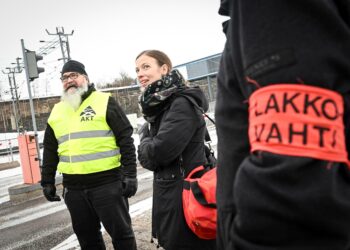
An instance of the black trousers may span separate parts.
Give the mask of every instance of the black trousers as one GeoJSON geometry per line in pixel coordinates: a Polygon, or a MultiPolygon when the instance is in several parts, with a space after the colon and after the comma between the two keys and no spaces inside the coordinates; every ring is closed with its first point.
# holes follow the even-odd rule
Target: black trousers
{"type": "Polygon", "coordinates": [[[248,121],[249,108],[247,100],[254,91],[269,85],[283,83],[311,85],[335,91],[342,95],[344,102],[344,122],[347,151],[350,151],[350,2],[331,0],[297,0],[291,1],[269,0],[265,1],[253,0],[222,0],[221,12],[231,17],[224,25],[227,41],[222,55],[218,79],[218,90],[215,114],[218,138],[217,200],[218,212],[218,232],[217,237],[218,249],[263,250],[298,250],[302,249],[315,250],[350,250],[350,170],[345,164],[300,157],[295,157],[264,152],[256,155],[250,153],[248,135],[249,119],[248,121]]]}
{"type": "Polygon", "coordinates": [[[82,249],[105,249],[105,246],[100,229],[101,229],[101,222],[111,237],[114,248],[120,250],[132,250],[136,249],[136,243],[131,224],[131,219],[128,210],[128,200],[121,195],[122,185],[120,181],[118,181],[93,188],[81,190],[73,190],[67,189],[64,198],[71,216],[73,229],[79,241],[79,243],[82,249]]]}

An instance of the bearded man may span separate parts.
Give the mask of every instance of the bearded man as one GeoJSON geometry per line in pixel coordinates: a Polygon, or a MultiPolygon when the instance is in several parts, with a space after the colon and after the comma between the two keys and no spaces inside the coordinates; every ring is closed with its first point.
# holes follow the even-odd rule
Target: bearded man
{"type": "Polygon", "coordinates": [[[55,181],[56,171],[63,173],[63,197],[71,216],[73,229],[78,238],[81,249],[106,249],[101,232],[101,222],[112,239],[113,247],[119,250],[136,249],[136,243],[128,210],[128,198],[136,194],[137,189],[136,166],[136,158],[132,135],[133,129],[124,112],[114,99],[109,94],[96,91],[93,84],[89,82],[88,75],[83,64],[77,61],[71,60],[62,67],[61,78],[63,89],[61,101],[55,105],[49,117],[44,139],[44,150],[41,183],[44,195],[48,201],[60,201],[60,197],[56,193],[55,181]]]}

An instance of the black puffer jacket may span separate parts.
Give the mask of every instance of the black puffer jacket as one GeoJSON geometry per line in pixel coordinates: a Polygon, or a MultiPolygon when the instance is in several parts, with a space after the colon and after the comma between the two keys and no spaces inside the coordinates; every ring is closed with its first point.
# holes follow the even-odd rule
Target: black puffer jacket
{"type": "Polygon", "coordinates": [[[194,167],[204,164],[206,160],[204,150],[205,123],[203,118],[188,100],[180,95],[187,95],[192,97],[204,110],[208,110],[208,103],[202,91],[198,88],[187,88],[169,99],[167,107],[157,115],[153,122],[150,123],[150,132],[151,136],[142,140],[139,151],[139,157],[142,165],[149,163],[154,170],[154,182],[152,230],[153,237],[157,238],[160,245],[167,250],[176,249],[189,249],[193,250],[198,249],[215,249],[215,241],[202,240],[192,233],[186,224],[183,213],[182,204],[182,177],[181,164],[186,176],[194,167]],[[180,164],[180,156],[182,156],[183,162],[180,164]]]}

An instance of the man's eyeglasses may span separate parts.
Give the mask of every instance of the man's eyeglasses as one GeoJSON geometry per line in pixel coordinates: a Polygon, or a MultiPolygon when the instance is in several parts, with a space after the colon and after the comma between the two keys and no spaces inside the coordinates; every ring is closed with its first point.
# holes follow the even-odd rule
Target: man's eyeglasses
{"type": "Polygon", "coordinates": [[[68,75],[64,75],[61,77],[60,78],[61,81],[63,82],[67,82],[69,78],[73,80],[74,80],[81,74],[74,72],[68,75]]]}

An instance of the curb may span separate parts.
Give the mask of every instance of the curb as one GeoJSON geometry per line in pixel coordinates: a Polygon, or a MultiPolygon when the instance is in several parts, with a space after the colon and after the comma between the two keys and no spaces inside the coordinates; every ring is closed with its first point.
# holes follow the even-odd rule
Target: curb
{"type": "MultiPolygon", "coordinates": [[[[8,188],[9,197],[11,202],[22,202],[26,201],[42,196],[42,188],[40,183],[35,183],[37,184],[21,184],[13,186],[8,188]]],[[[57,188],[57,190],[61,190],[63,188],[62,183],[62,176],[57,176],[56,179],[55,184],[57,188]]]]}
{"type": "Polygon", "coordinates": [[[11,161],[13,162],[0,163],[0,171],[9,169],[19,167],[20,165],[21,164],[17,161],[11,161]]]}

